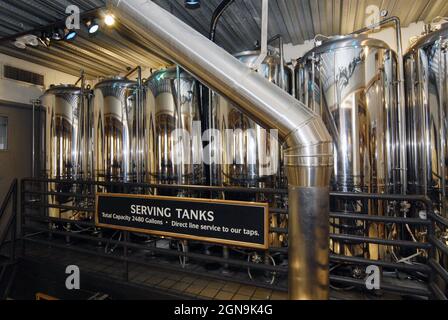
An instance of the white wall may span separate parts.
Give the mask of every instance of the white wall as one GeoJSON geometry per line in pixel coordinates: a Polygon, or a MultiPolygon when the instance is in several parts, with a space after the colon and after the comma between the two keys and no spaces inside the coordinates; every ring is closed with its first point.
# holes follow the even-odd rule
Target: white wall
{"type": "Polygon", "coordinates": [[[0,53],[0,100],[25,104],[30,104],[30,100],[39,98],[45,90],[47,88],[52,84],[59,84],[63,83],[65,84],[76,83],[77,77],[73,76],[28,62],[23,60],[17,59],[0,53]],[[3,76],[3,65],[7,65],[44,75],[45,86],[43,87],[28,84],[17,81],[6,79],[3,76]]]}
{"type": "MultiPolygon", "coordinates": [[[[313,39],[307,41],[303,44],[299,45],[286,44],[284,48],[286,62],[287,61],[295,60],[301,57],[307,52],[314,47],[313,39]]],[[[423,33],[424,27],[424,22],[417,22],[411,24],[407,27],[402,29],[403,52],[405,53],[408,49],[410,45],[410,40],[414,37],[419,35],[423,33]]],[[[384,41],[394,50],[396,50],[395,32],[393,28],[390,28],[379,31],[381,32],[371,33],[370,37],[379,39],[384,41]]]]}

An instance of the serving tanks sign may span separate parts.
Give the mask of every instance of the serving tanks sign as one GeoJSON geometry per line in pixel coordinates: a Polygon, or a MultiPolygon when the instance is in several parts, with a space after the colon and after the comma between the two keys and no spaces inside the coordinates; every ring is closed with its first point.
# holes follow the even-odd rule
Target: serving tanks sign
{"type": "Polygon", "coordinates": [[[95,218],[97,226],[177,238],[197,240],[260,249],[268,249],[268,205],[263,203],[187,198],[135,195],[113,194],[101,193],[96,196],[96,214],[95,218]]]}

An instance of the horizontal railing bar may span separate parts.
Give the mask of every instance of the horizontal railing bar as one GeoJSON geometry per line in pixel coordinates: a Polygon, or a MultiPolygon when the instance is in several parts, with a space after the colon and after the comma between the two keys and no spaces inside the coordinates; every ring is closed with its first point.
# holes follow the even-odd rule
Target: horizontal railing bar
{"type": "Polygon", "coordinates": [[[94,213],[96,209],[89,207],[89,208],[70,206],[65,205],[47,204],[32,202],[27,201],[23,204],[27,207],[34,208],[39,208],[41,207],[46,208],[50,208],[61,209],[71,211],[77,211],[94,213]]]}
{"type": "MultiPolygon", "coordinates": [[[[423,296],[427,297],[431,296],[431,292],[427,289],[419,288],[413,288],[404,286],[400,286],[388,284],[383,282],[379,285],[382,290],[404,294],[423,296]]],[[[330,281],[343,284],[354,286],[362,288],[366,288],[365,280],[362,280],[334,275],[330,275],[330,281]]]]}
{"type": "Polygon", "coordinates": [[[431,209],[433,205],[431,200],[429,197],[418,195],[408,195],[382,194],[360,193],[356,193],[334,192],[330,192],[330,196],[333,197],[349,199],[358,199],[375,200],[402,201],[417,202],[421,202],[426,205],[428,209],[431,209]]]}
{"type": "Polygon", "coordinates": [[[256,264],[241,260],[230,259],[189,252],[180,252],[167,249],[146,246],[124,241],[116,241],[116,240],[99,237],[94,237],[77,233],[53,230],[34,226],[26,225],[22,227],[29,230],[47,232],[47,233],[76,238],[97,242],[103,242],[111,244],[115,244],[124,247],[140,249],[152,251],[173,256],[181,256],[199,260],[203,260],[213,262],[217,262],[242,267],[248,267],[261,270],[278,272],[283,273],[287,273],[287,268],[261,264],[256,264]]]}
{"type": "Polygon", "coordinates": [[[334,254],[330,254],[330,261],[334,262],[354,264],[367,265],[374,265],[386,268],[401,270],[406,271],[412,271],[416,272],[429,273],[432,269],[426,265],[416,265],[402,264],[389,262],[378,260],[374,260],[356,257],[338,255],[334,254]]]}
{"type": "Polygon", "coordinates": [[[35,178],[26,178],[22,181],[28,182],[64,183],[68,183],[84,185],[113,186],[118,186],[123,188],[132,187],[166,189],[171,189],[192,190],[208,192],[212,191],[215,192],[237,192],[252,193],[275,194],[288,194],[287,190],[283,189],[265,188],[239,187],[220,187],[216,186],[194,185],[159,184],[139,183],[133,183],[113,181],[104,181],[82,180],[69,180],[57,179],[35,178]]]}
{"type": "Polygon", "coordinates": [[[350,213],[346,213],[330,212],[330,218],[349,219],[354,220],[358,220],[371,221],[385,223],[395,223],[415,225],[430,225],[431,221],[427,220],[412,218],[399,217],[379,216],[362,214],[350,213]]]}
{"type": "Polygon", "coordinates": [[[371,238],[360,236],[351,235],[343,234],[330,234],[330,239],[343,241],[345,240],[354,241],[362,243],[369,243],[383,245],[403,247],[413,248],[426,249],[430,249],[432,244],[427,243],[423,243],[401,240],[392,240],[376,238],[371,238]]]}
{"type": "Polygon", "coordinates": [[[23,192],[24,194],[39,195],[51,195],[65,197],[82,198],[95,199],[95,195],[90,194],[70,193],[59,192],[49,191],[30,191],[28,190],[23,192]]]}
{"type": "Polygon", "coordinates": [[[23,217],[29,218],[31,220],[45,222],[63,223],[76,224],[89,227],[96,227],[95,223],[93,221],[73,220],[67,219],[57,218],[42,216],[37,216],[33,214],[23,214],[23,217]]]}

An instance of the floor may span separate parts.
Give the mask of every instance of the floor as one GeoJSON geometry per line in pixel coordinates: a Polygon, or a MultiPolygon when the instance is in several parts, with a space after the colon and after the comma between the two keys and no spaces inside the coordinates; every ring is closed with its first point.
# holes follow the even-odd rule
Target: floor
{"type": "MultiPolygon", "coordinates": [[[[129,282],[150,287],[185,296],[186,298],[197,299],[230,300],[283,300],[287,299],[287,293],[248,285],[244,285],[234,282],[206,278],[180,272],[175,273],[158,268],[144,266],[132,263],[129,263],[129,282]]],[[[125,276],[124,269],[124,263],[119,261],[68,251],[64,251],[56,248],[44,248],[39,245],[27,245],[26,256],[48,262],[67,265],[76,263],[82,272],[105,274],[109,277],[114,279],[123,280],[125,276]]]]}
{"type": "MultiPolygon", "coordinates": [[[[288,298],[286,292],[257,287],[256,285],[241,284],[231,280],[220,280],[209,278],[207,273],[203,272],[198,275],[194,275],[178,271],[167,270],[166,268],[129,263],[128,268],[129,284],[150,289],[188,299],[227,300],[284,300],[288,298]]],[[[73,264],[77,265],[81,271],[119,281],[125,280],[125,262],[85,253],[75,252],[67,249],[45,246],[39,244],[27,243],[25,252],[25,256],[34,259],[43,263],[56,264],[64,267],[73,264]]],[[[330,293],[330,299],[335,300],[399,300],[404,298],[398,295],[386,293],[376,295],[367,292],[353,291],[344,291],[332,289],[330,293]]],[[[155,256],[155,261],[160,262],[155,256]]],[[[233,279],[238,277],[228,276],[233,279]]]]}

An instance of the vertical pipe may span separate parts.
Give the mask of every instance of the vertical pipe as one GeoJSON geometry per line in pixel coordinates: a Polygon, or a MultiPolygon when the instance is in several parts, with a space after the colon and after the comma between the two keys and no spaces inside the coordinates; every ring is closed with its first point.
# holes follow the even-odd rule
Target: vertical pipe
{"type": "Polygon", "coordinates": [[[378,27],[384,27],[390,24],[394,24],[398,59],[398,69],[399,74],[398,85],[398,111],[399,109],[398,117],[400,141],[400,175],[402,184],[401,189],[402,194],[407,194],[407,165],[406,142],[406,137],[405,112],[406,114],[405,105],[405,97],[404,74],[404,69],[402,43],[401,24],[399,17],[390,17],[372,25],[353,32],[352,34],[357,34],[368,33],[376,31],[378,27]]]}
{"type": "Polygon", "coordinates": [[[35,141],[36,137],[35,130],[35,111],[36,105],[40,104],[39,103],[39,100],[33,100],[31,101],[32,103],[32,169],[32,177],[35,178],[36,155],[35,154],[35,141]]]}
{"type": "Polygon", "coordinates": [[[142,159],[143,152],[142,147],[142,142],[143,134],[142,130],[143,126],[143,94],[142,89],[143,91],[142,76],[142,70],[140,66],[137,69],[138,75],[137,86],[136,109],[136,158],[137,163],[136,166],[136,172],[137,176],[136,179],[137,183],[141,183],[142,181],[143,168],[142,167],[143,162],[142,159]]]}
{"type": "MultiPolygon", "coordinates": [[[[182,101],[181,96],[181,74],[179,65],[176,65],[176,81],[177,85],[176,96],[177,101],[176,106],[176,128],[182,128],[182,114],[181,105],[182,101]]],[[[183,161],[181,160],[182,161],[178,161],[177,168],[177,182],[180,186],[183,182],[183,161]]],[[[177,145],[179,146],[179,142],[177,145]]],[[[182,146],[181,149],[183,151],[182,146]]],[[[183,160],[183,156],[182,154],[182,158],[183,160]]]]}
{"type": "Polygon", "coordinates": [[[267,40],[268,28],[268,24],[269,4],[269,0],[262,0],[262,16],[261,37],[261,47],[260,54],[256,61],[255,61],[251,67],[256,70],[258,69],[265,59],[267,55],[267,46],[268,38],[267,40]]]}
{"type": "Polygon", "coordinates": [[[278,40],[278,45],[281,65],[280,72],[281,79],[280,80],[280,86],[283,90],[287,91],[285,79],[285,68],[284,49],[284,45],[282,35],[278,34],[267,41],[268,45],[277,40],[278,40]]]}
{"type": "Polygon", "coordinates": [[[443,215],[446,216],[446,175],[445,152],[446,154],[445,145],[446,137],[445,118],[445,114],[444,110],[445,104],[443,85],[443,76],[446,72],[445,71],[446,65],[445,60],[442,64],[443,37],[441,36],[439,39],[438,57],[439,61],[439,74],[438,78],[439,86],[439,119],[440,148],[439,152],[440,152],[439,160],[441,181],[440,185],[442,193],[441,203],[441,207],[443,215]]]}

